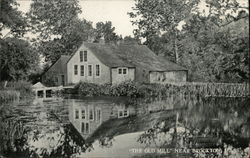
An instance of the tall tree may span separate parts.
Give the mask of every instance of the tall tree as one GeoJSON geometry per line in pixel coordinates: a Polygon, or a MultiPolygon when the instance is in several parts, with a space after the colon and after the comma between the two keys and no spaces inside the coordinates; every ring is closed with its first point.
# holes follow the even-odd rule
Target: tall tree
{"type": "MultiPolygon", "coordinates": [[[[162,0],[152,3],[153,1],[148,1],[138,0],[136,2],[135,13],[130,13],[131,18],[137,18],[132,22],[139,27],[135,31],[135,36],[142,38],[146,38],[146,44],[157,54],[163,54],[173,56],[169,59],[180,59],[180,64],[188,68],[189,70],[190,79],[194,81],[236,82],[241,82],[249,80],[249,61],[248,57],[249,47],[249,26],[248,13],[240,10],[248,8],[240,6],[235,0],[205,0],[209,11],[207,15],[195,9],[199,1],[188,1],[189,3],[183,7],[184,11],[178,10],[175,4],[180,1],[162,0]],[[180,21],[184,20],[183,30],[177,30],[177,25],[180,21]],[[176,14],[173,9],[177,10],[179,15],[175,18],[172,14],[176,14]],[[164,7],[164,3],[169,6],[164,7]]],[[[181,4],[186,2],[182,1],[181,4]]]]}
{"type": "Polygon", "coordinates": [[[27,18],[22,12],[17,10],[18,3],[14,0],[0,0],[0,81],[5,80],[14,80],[27,79],[30,74],[32,69],[37,66],[38,61],[38,57],[37,52],[33,51],[32,47],[27,41],[20,39],[28,29],[27,18]],[[2,36],[2,31],[10,31],[6,35],[2,36]],[[13,35],[10,39],[9,35],[13,35]]]}
{"type": "Polygon", "coordinates": [[[141,42],[139,38],[134,37],[134,38],[130,36],[126,36],[123,38],[123,42],[127,44],[141,44],[141,42]]]}
{"type": "MultiPolygon", "coordinates": [[[[198,81],[233,82],[241,82],[249,80],[249,63],[248,59],[249,45],[249,22],[247,17],[237,18],[231,22],[227,25],[219,26],[214,22],[212,18],[204,16],[198,14],[191,17],[183,27],[183,37],[180,41],[182,54],[181,63],[187,67],[190,71],[190,79],[198,81]]],[[[241,12],[238,16],[242,16],[241,12]]]]}
{"type": "Polygon", "coordinates": [[[35,33],[39,33],[40,37],[44,39],[50,39],[52,35],[55,36],[60,36],[64,34],[70,34],[70,30],[71,26],[77,22],[78,22],[78,14],[81,13],[81,10],[77,0],[72,0],[68,1],[62,0],[32,0],[31,6],[30,10],[28,14],[31,22],[33,26],[35,33]]]}
{"type": "Polygon", "coordinates": [[[17,9],[18,3],[15,1],[17,0],[0,0],[0,39],[2,35],[1,31],[5,29],[10,29],[10,32],[7,34],[19,35],[23,35],[24,31],[25,33],[25,29],[27,26],[27,24],[25,16],[23,16],[23,13],[17,9]]]}
{"type": "Polygon", "coordinates": [[[56,60],[63,54],[70,54],[80,45],[82,41],[87,41],[88,37],[92,35],[94,30],[93,31],[92,23],[87,21],[83,19],[79,19],[78,15],[81,13],[81,8],[80,8],[78,0],[72,0],[68,1],[62,0],[33,0],[30,11],[28,14],[30,18],[30,21],[33,25],[34,29],[34,33],[38,33],[40,38],[37,42],[37,47],[40,52],[45,56],[46,61],[54,62],[56,60]]]}
{"type": "Polygon", "coordinates": [[[129,14],[131,18],[136,18],[137,20],[132,21],[133,25],[137,25],[138,27],[139,28],[135,30],[135,35],[141,37],[146,38],[146,44],[150,45],[151,42],[153,42],[153,38],[154,36],[167,31],[172,33],[173,39],[174,49],[176,62],[178,62],[179,56],[177,44],[178,32],[177,27],[179,23],[185,19],[198,4],[199,0],[136,0],[136,2],[134,10],[136,12],[130,12],[129,14]]]}
{"type": "Polygon", "coordinates": [[[112,22],[110,21],[106,21],[108,22],[103,23],[105,22],[98,22],[96,25],[96,29],[95,42],[101,41],[99,40],[102,38],[104,38],[106,44],[107,43],[116,42],[121,39],[121,37],[117,35],[114,31],[115,31],[115,27],[112,26],[112,22]]]}
{"type": "Polygon", "coordinates": [[[31,70],[35,67],[37,67],[38,59],[38,57],[36,53],[28,42],[21,39],[13,38],[5,38],[7,39],[1,41],[0,62],[0,80],[18,80],[27,79],[28,75],[32,74],[31,73],[31,70]]]}

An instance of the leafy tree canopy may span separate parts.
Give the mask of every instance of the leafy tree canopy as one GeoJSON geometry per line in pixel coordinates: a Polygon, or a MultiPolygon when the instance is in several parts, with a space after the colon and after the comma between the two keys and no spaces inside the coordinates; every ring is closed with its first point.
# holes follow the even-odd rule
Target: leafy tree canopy
{"type": "Polygon", "coordinates": [[[54,62],[63,54],[68,55],[75,51],[79,47],[83,41],[99,42],[99,40],[103,37],[107,43],[113,42],[117,41],[120,37],[114,33],[114,28],[111,22],[105,22],[107,23],[100,22],[96,24],[96,29],[92,27],[92,23],[84,19],[81,19],[77,16],[82,12],[78,0],[64,1],[66,0],[33,0],[31,7],[30,12],[28,13],[30,21],[34,28],[34,33],[38,33],[40,38],[36,42],[36,46],[38,50],[41,54],[45,56],[45,60],[49,62],[54,62]]]}
{"type": "Polygon", "coordinates": [[[5,29],[10,29],[11,31],[9,32],[15,35],[23,35],[24,31],[25,33],[25,27],[26,29],[27,25],[26,19],[22,12],[17,10],[18,3],[14,0],[0,0],[0,37],[2,36],[1,31],[5,29]]]}
{"type": "Polygon", "coordinates": [[[30,10],[28,14],[31,22],[33,26],[35,33],[39,33],[40,36],[44,39],[50,39],[51,35],[57,36],[57,35],[61,36],[66,34],[70,34],[70,30],[72,26],[73,25],[78,22],[78,14],[81,13],[81,10],[77,0],[72,0],[68,1],[62,0],[33,0],[30,10]]]}
{"type": "Polygon", "coordinates": [[[116,42],[122,38],[123,37],[119,36],[114,32],[115,28],[115,27],[112,26],[112,22],[108,21],[109,22],[98,22],[96,25],[96,29],[95,42],[99,42],[101,38],[104,38],[105,43],[116,42]]]}
{"type": "Polygon", "coordinates": [[[190,79],[194,81],[236,82],[241,82],[249,80],[249,61],[248,57],[249,47],[249,24],[248,13],[242,10],[247,8],[239,5],[239,3],[235,0],[206,0],[206,4],[208,8],[208,14],[205,14],[197,9],[199,1],[185,1],[162,0],[156,1],[152,0],[148,1],[142,0],[136,0],[136,6],[133,13],[128,13],[133,20],[134,18],[133,24],[139,27],[133,31],[137,38],[146,38],[145,44],[146,44],[157,54],[164,54],[169,60],[176,61],[176,57],[180,57],[180,64],[181,64],[189,69],[190,79]],[[182,29],[178,31],[177,27],[180,22],[184,22],[182,29]]]}
{"type": "Polygon", "coordinates": [[[0,40],[1,45],[0,58],[0,80],[12,80],[16,81],[18,80],[27,79],[27,76],[31,74],[31,70],[37,67],[38,57],[36,53],[35,53],[30,45],[27,41],[21,39],[13,38],[7,38],[4,40],[0,40]]]}

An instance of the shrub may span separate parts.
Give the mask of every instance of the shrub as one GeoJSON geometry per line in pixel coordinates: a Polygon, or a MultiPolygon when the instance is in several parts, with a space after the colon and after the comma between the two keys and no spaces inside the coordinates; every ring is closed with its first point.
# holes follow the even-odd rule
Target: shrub
{"type": "Polygon", "coordinates": [[[168,90],[169,87],[167,86],[162,85],[158,84],[142,84],[131,81],[126,81],[119,84],[112,85],[110,84],[99,85],[99,84],[81,82],[74,87],[75,88],[70,91],[73,92],[78,92],[79,95],[84,96],[120,96],[139,97],[155,97],[160,95],[165,95],[168,90]]]}
{"type": "Polygon", "coordinates": [[[32,97],[33,95],[32,88],[32,84],[26,81],[18,81],[16,82],[8,82],[7,86],[3,89],[5,90],[14,91],[20,92],[20,97],[21,99],[29,97],[32,97]]]}
{"type": "Polygon", "coordinates": [[[12,90],[0,90],[0,102],[5,102],[18,100],[20,96],[20,92],[12,90]]]}
{"type": "Polygon", "coordinates": [[[115,96],[127,96],[134,97],[138,96],[138,84],[134,83],[136,82],[128,81],[126,81],[119,84],[113,85],[112,85],[110,90],[109,93],[110,95],[115,96]]]}
{"type": "Polygon", "coordinates": [[[77,89],[78,93],[79,94],[82,96],[98,96],[105,95],[105,86],[107,85],[100,85],[92,83],[80,82],[81,83],[77,84],[73,90],[74,91],[76,91],[77,89]]]}

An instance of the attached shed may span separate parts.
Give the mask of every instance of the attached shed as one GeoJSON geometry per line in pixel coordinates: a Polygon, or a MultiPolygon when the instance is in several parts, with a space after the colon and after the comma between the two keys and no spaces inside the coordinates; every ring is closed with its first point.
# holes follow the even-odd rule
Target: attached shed
{"type": "Polygon", "coordinates": [[[67,80],[67,63],[70,58],[70,56],[66,55],[62,55],[55,63],[50,66],[47,71],[43,73],[42,78],[42,82],[45,83],[50,82],[54,82],[49,84],[57,86],[63,85],[63,86],[67,84],[66,82],[67,80]]]}

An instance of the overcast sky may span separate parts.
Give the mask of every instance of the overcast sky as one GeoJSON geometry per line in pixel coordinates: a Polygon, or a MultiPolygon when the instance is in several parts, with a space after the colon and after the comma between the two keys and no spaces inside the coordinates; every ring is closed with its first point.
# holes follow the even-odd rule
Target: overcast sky
{"type": "MultiPolygon", "coordinates": [[[[129,35],[133,35],[133,27],[127,14],[127,12],[133,11],[132,10],[133,5],[134,7],[134,0],[78,0],[80,1],[80,5],[82,8],[82,13],[80,17],[93,22],[94,24],[101,21],[105,22],[106,21],[111,21],[114,27],[116,28],[115,31],[117,34],[125,36],[129,35]]],[[[27,12],[30,8],[31,0],[17,0],[20,5],[19,9],[23,11],[23,12],[27,12]]]]}
{"type": "MultiPolygon", "coordinates": [[[[116,29],[115,30],[116,33],[120,35],[120,34],[124,36],[133,35],[133,31],[134,27],[132,25],[130,21],[130,17],[126,13],[132,11],[132,7],[134,6],[134,0],[78,0],[80,1],[80,5],[82,8],[82,13],[80,17],[93,22],[94,24],[101,21],[105,22],[106,21],[111,21],[113,25],[116,29]]],[[[30,8],[31,0],[17,0],[20,5],[19,9],[23,11],[23,12],[27,12],[30,8]]],[[[248,1],[249,0],[238,0],[242,4],[246,5],[248,1]]]]}

